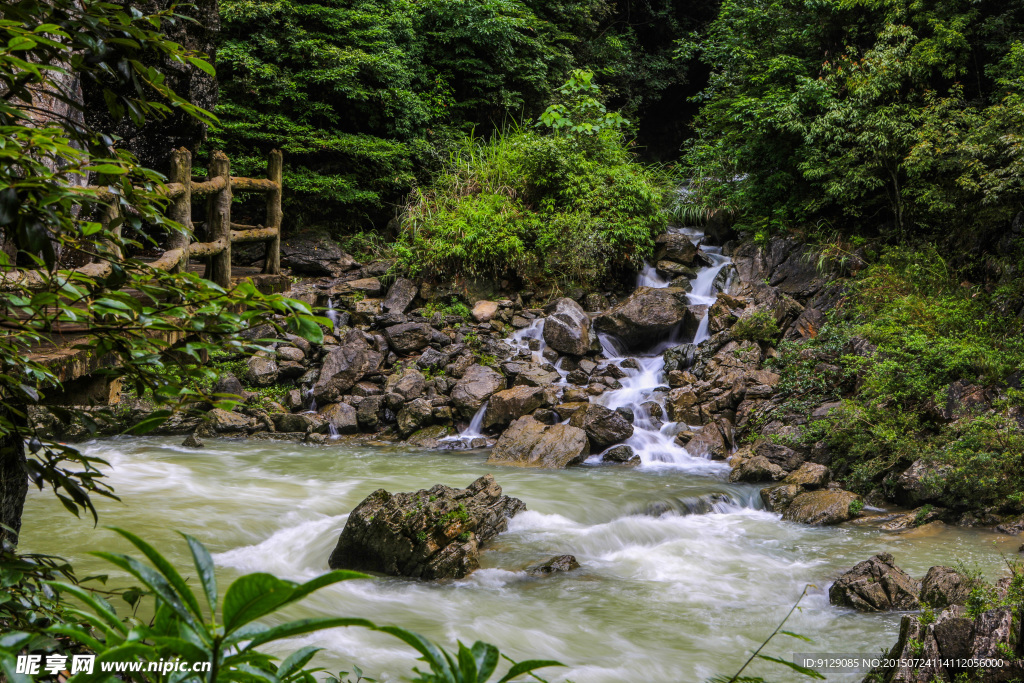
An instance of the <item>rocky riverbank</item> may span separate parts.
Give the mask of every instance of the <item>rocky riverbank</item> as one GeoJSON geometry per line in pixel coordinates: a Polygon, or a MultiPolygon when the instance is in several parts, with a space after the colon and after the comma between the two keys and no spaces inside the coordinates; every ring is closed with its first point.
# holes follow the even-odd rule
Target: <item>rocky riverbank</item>
{"type": "MultiPolygon", "coordinates": [[[[659,237],[655,258],[632,291],[574,292],[553,299],[548,292],[521,291],[502,299],[467,296],[468,289],[392,276],[389,262],[361,264],[329,244],[284,247],[284,264],[307,279],[297,281],[288,294],[324,311],[334,323],[319,346],[290,335],[267,344],[255,357],[231,359],[212,391],[240,402],[233,411],[202,404],[199,411],[174,415],[158,432],[187,435],[185,445],[196,445],[212,435],[325,443],[335,437],[401,440],[419,448],[491,448],[490,463],[559,469],[587,462],[619,466],[675,458],[665,449],[731,465],[730,481],[763,483],[763,505],[791,521],[833,525],[864,516],[865,499],[840,487],[832,467],[835,455],[824,442],[806,444],[793,437],[838,407],[834,400],[806,406],[802,413],[787,412],[779,374],[771,366],[781,343],[813,339],[845,292],[844,275],[859,268],[856,260],[842,273],[821,268],[816,254],[793,239],[777,237],[764,246],[746,243],[709,248],[696,230],[676,230],[659,237]],[[645,372],[651,376],[647,385],[634,389],[645,372]],[[645,444],[659,440],[661,451],[645,444]]],[[[907,526],[935,519],[937,514],[915,490],[924,488],[917,463],[898,478],[904,485],[887,491],[896,502],[925,504],[900,522],[888,517],[877,522],[907,526]]],[[[866,339],[854,338],[832,351],[807,350],[823,378],[835,373],[838,356],[871,358],[876,349],[866,339]]],[[[118,431],[144,420],[154,410],[143,397],[127,397],[107,431],[118,431]]],[[[34,416],[39,427],[70,441],[90,434],[81,424],[66,425],[41,410],[34,416]]],[[[976,402],[978,391],[961,388],[948,410],[976,402]]],[[[1020,531],[1013,521],[990,516],[979,521],[1006,522],[1007,532],[1020,531]]],[[[253,339],[272,335],[268,327],[251,331],[253,339]]]]}

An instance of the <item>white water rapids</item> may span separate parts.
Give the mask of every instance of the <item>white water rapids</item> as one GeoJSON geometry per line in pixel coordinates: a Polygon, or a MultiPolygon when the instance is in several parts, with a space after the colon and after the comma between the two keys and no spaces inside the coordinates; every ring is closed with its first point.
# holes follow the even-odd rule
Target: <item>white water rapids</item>
{"type": "MultiPolygon", "coordinates": [[[[759,510],[757,486],[726,483],[726,466],[692,456],[673,442],[676,425],[657,426],[641,405],[647,400],[663,401],[663,361],[653,348],[620,381],[623,387],[600,397],[608,406],[634,409],[636,432],[629,442],[643,457],[640,468],[589,465],[558,471],[489,466],[485,450],[430,452],[398,447],[353,447],[340,441],[320,446],[268,441],[212,439],[198,451],[177,446],[182,437],[110,439],[85,445],[86,454],[110,461],[109,480],[124,502],[97,500],[102,525],[122,526],[150,541],[187,573],[192,561],[175,529],[195,535],[214,551],[223,590],[237,574],[264,570],[297,581],[320,575],[350,511],[373,490],[412,491],[440,483],[462,487],[491,472],[507,494],[523,499],[528,507],[482,555],[483,568],[460,582],[427,583],[388,578],[347,582],[318,592],[280,617],[355,616],[415,629],[446,646],[484,639],[515,659],[558,659],[569,666],[540,672],[549,680],[582,683],[696,683],[713,675],[732,674],[775,627],[807,584],[815,584],[786,629],[814,638],[813,645],[780,636],[765,652],[788,658],[795,652],[875,654],[895,642],[900,614],[863,615],[828,605],[827,588],[834,575],[878,552],[892,552],[901,567],[920,578],[930,566],[964,560],[996,577],[1003,566],[999,551],[1013,555],[1020,540],[984,531],[926,528],[895,535],[853,525],[820,529],[781,521],[779,515],[759,510]],[[566,574],[531,579],[523,568],[565,552],[577,556],[582,568],[566,574]]],[[[117,585],[126,577],[86,553],[98,548],[136,554],[119,536],[68,515],[50,493],[30,492],[21,549],[71,558],[82,576],[106,571],[117,585]]],[[[380,681],[407,680],[416,658],[410,649],[391,637],[355,628],[336,629],[279,645],[281,655],[310,643],[326,649],[313,662],[336,672],[354,663],[380,681]]],[[[710,304],[714,279],[729,259],[708,249],[714,265],[699,272],[690,300],[710,304]]],[[[788,671],[762,662],[753,671],[777,681],[793,680],[788,671]]],[[[611,339],[602,339],[606,356],[625,360],[611,339]]],[[[829,681],[860,681],[864,674],[829,674],[829,681]]],[[[537,336],[529,327],[519,340],[537,336]]]]}

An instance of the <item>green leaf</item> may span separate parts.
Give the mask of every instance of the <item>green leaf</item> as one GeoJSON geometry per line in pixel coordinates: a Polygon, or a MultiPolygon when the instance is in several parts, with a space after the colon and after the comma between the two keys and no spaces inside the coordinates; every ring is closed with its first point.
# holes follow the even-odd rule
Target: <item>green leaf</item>
{"type": "Polygon", "coordinates": [[[222,614],[226,633],[229,633],[246,624],[267,615],[288,602],[295,591],[295,585],[266,573],[253,573],[238,578],[227,590],[222,608],[222,614]]]}
{"type": "Polygon", "coordinates": [[[813,639],[806,636],[789,631],[782,630],[778,633],[785,635],[802,640],[808,642],[814,642],[813,639]]]}
{"type": "Polygon", "coordinates": [[[327,617],[323,618],[312,618],[293,621],[266,629],[255,635],[248,636],[252,638],[245,649],[251,649],[272,641],[301,635],[330,628],[353,626],[358,626],[370,629],[377,629],[376,625],[366,619],[352,618],[342,618],[327,617]]]}
{"type": "Polygon", "coordinates": [[[171,563],[151,546],[140,538],[125,530],[117,527],[107,527],[129,541],[144,554],[169,583],[183,602],[199,620],[204,619],[195,595],[171,563]]]}
{"type": "Polygon", "coordinates": [[[195,566],[212,615],[215,613],[217,605],[217,587],[213,561],[209,553],[203,544],[189,534],[180,534],[186,539],[193,557],[195,566]]]}
{"type": "Polygon", "coordinates": [[[529,660],[515,663],[509,671],[498,683],[506,683],[521,675],[528,673],[540,668],[550,667],[554,666],[559,667],[566,665],[556,661],[546,660],[529,660]]]}
{"type": "Polygon", "coordinates": [[[488,680],[495,670],[500,659],[499,650],[493,645],[480,641],[476,641],[472,647],[472,652],[476,662],[479,680],[483,682],[488,680]]]}
{"type": "Polygon", "coordinates": [[[83,170],[90,171],[102,174],[113,175],[125,175],[128,171],[128,168],[112,164],[99,164],[97,165],[85,167],[83,170]]]}
{"type": "Polygon", "coordinates": [[[277,675],[279,679],[284,679],[301,669],[311,660],[314,655],[322,649],[312,646],[308,646],[296,651],[287,657],[278,668],[277,675]]]}
{"type": "Polygon", "coordinates": [[[423,660],[429,664],[434,672],[441,675],[445,681],[455,680],[452,671],[442,650],[428,639],[418,633],[394,626],[384,626],[377,629],[400,639],[410,645],[422,655],[423,660]]]}

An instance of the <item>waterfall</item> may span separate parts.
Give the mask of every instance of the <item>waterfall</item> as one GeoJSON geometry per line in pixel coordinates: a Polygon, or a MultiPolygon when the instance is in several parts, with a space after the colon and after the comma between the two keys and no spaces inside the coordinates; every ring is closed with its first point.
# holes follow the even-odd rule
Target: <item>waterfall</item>
{"type": "Polygon", "coordinates": [[[339,312],[334,307],[332,297],[328,297],[328,308],[326,312],[326,317],[332,321],[332,332],[336,333],[339,324],[340,316],[339,312]]]}

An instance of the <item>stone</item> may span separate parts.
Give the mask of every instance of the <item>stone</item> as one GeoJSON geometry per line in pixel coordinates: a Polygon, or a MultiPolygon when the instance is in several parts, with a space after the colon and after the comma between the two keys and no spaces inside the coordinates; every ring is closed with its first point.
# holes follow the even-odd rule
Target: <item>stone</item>
{"type": "Polygon", "coordinates": [[[393,314],[403,314],[408,310],[418,293],[418,289],[412,281],[405,278],[398,278],[390,287],[382,305],[384,310],[393,314]]]}
{"type": "Polygon", "coordinates": [[[573,555],[563,555],[553,557],[543,563],[526,568],[526,572],[531,575],[536,576],[545,576],[561,572],[568,572],[580,568],[580,564],[573,555]]]}
{"type": "Polygon", "coordinates": [[[794,484],[782,483],[763,488],[760,492],[760,496],[767,510],[774,512],[781,513],[785,511],[796,497],[802,492],[801,486],[794,484]]]}
{"type": "Polygon", "coordinates": [[[808,462],[805,462],[796,470],[792,472],[783,479],[783,484],[794,484],[805,490],[819,489],[828,486],[831,480],[831,472],[827,466],[808,462]]]}
{"type": "Polygon", "coordinates": [[[893,497],[896,502],[907,507],[915,507],[928,503],[944,504],[944,483],[945,479],[943,468],[936,464],[927,462],[922,459],[915,462],[897,478],[895,487],[893,491],[893,497]]]}
{"type": "Polygon", "coordinates": [[[505,388],[505,379],[500,373],[490,367],[479,365],[471,365],[455,385],[451,393],[452,404],[465,419],[471,419],[484,403],[495,393],[505,388]]]}
{"type": "Polygon", "coordinates": [[[255,426],[255,422],[250,418],[241,414],[224,410],[219,408],[214,408],[206,413],[206,416],[212,429],[218,433],[227,433],[250,432],[255,426]]]}
{"type": "Polygon", "coordinates": [[[307,413],[279,413],[272,416],[272,420],[276,431],[281,432],[288,433],[318,431],[325,426],[325,422],[319,418],[319,416],[307,413]]]}
{"type": "Polygon", "coordinates": [[[380,425],[384,410],[385,397],[381,395],[365,396],[356,409],[357,421],[360,427],[369,430],[374,430],[380,425]]]}
{"type": "Polygon", "coordinates": [[[571,298],[560,298],[545,308],[546,317],[544,321],[543,337],[549,347],[561,353],[576,356],[583,356],[590,350],[591,342],[591,322],[589,317],[582,307],[571,298]]]}
{"type": "Polygon", "coordinates": [[[313,388],[313,397],[320,403],[335,402],[357,382],[370,373],[379,371],[383,360],[383,354],[368,343],[363,334],[357,330],[348,330],[340,346],[330,351],[324,359],[319,378],[313,388]]]}
{"type": "Polygon", "coordinates": [[[694,457],[706,457],[717,460],[725,459],[729,450],[728,445],[720,427],[714,423],[709,423],[696,430],[693,436],[683,444],[689,454],[694,457]]]}
{"type": "Polygon", "coordinates": [[[276,354],[279,359],[300,363],[305,360],[305,353],[300,349],[294,346],[279,346],[276,350],[276,354]]]}
{"type": "Polygon", "coordinates": [[[433,407],[428,399],[420,398],[407,403],[398,411],[397,418],[398,429],[403,436],[407,436],[418,430],[429,423],[433,414],[433,407]]]}
{"type": "Polygon", "coordinates": [[[590,455],[590,445],[586,434],[582,429],[569,425],[545,425],[530,416],[525,416],[516,420],[504,431],[492,450],[487,462],[493,464],[503,464],[527,467],[552,468],[563,468],[583,462],[590,455]]]}
{"type": "Polygon", "coordinates": [[[316,237],[301,233],[290,238],[281,240],[281,267],[291,269],[293,275],[306,275],[316,277],[337,277],[359,265],[353,258],[338,247],[336,243],[324,237],[316,237]]]}
{"type": "Polygon", "coordinates": [[[540,365],[533,363],[526,363],[516,375],[513,384],[517,386],[546,387],[556,383],[560,380],[560,376],[554,368],[548,364],[540,365]]]}
{"type": "Polygon", "coordinates": [[[483,422],[485,428],[497,426],[503,426],[524,415],[532,413],[542,407],[550,406],[551,402],[546,398],[546,390],[540,387],[516,386],[512,388],[496,392],[489,399],[483,422]]]}
{"type": "Polygon", "coordinates": [[[941,566],[933,566],[928,571],[921,584],[920,598],[923,603],[935,609],[940,609],[955,605],[965,605],[973,587],[973,583],[969,577],[949,567],[941,566]]]}
{"type": "Polygon", "coordinates": [[[427,386],[427,382],[423,374],[414,368],[406,368],[400,373],[396,373],[389,376],[385,386],[384,392],[387,394],[397,394],[405,401],[410,401],[421,397],[425,393],[427,386]]]}
{"type": "Polygon", "coordinates": [[[894,565],[894,557],[888,553],[881,553],[859,563],[839,577],[829,589],[830,604],[848,607],[864,612],[902,611],[919,609],[920,603],[918,598],[921,588],[921,584],[894,565]]]}
{"type": "Polygon", "coordinates": [[[471,314],[474,319],[479,323],[488,322],[492,320],[497,315],[499,308],[499,304],[493,301],[481,300],[474,304],[471,314]]]}
{"type": "Polygon", "coordinates": [[[200,437],[196,433],[192,433],[186,437],[182,443],[182,446],[190,448],[204,448],[204,443],[200,437]]]}
{"type": "Polygon", "coordinates": [[[386,328],[384,334],[390,348],[400,355],[407,355],[421,350],[428,346],[432,338],[434,329],[429,325],[424,323],[403,323],[386,328]]]}
{"type": "Polygon", "coordinates": [[[359,292],[368,297],[374,297],[384,293],[385,289],[379,279],[375,277],[366,277],[345,282],[336,287],[337,294],[346,294],[359,292]]]}
{"type": "Polygon", "coordinates": [[[634,452],[633,448],[627,445],[619,445],[609,449],[602,454],[602,462],[607,462],[621,464],[639,465],[641,461],[640,457],[634,452]]]}
{"type": "Polygon", "coordinates": [[[665,406],[669,420],[689,425],[702,425],[704,421],[700,407],[700,397],[695,389],[691,385],[670,390],[667,396],[665,406]]]}
{"type": "Polygon", "coordinates": [[[435,371],[443,369],[451,360],[451,354],[447,352],[436,349],[432,347],[427,347],[417,361],[418,366],[425,369],[430,369],[435,371]]]}
{"type": "Polygon", "coordinates": [[[761,441],[755,446],[754,451],[755,455],[764,457],[771,462],[781,467],[784,471],[789,472],[795,470],[804,462],[804,458],[801,454],[786,446],[768,441],[761,441]]]}
{"type": "Polygon", "coordinates": [[[284,360],[278,360],[278,367],[277,382],[297,379],[304,375],[306,368],[300,363],[294,361],[284,360]]]}
{"type": "Polygon", "coordinates": [[[553,406],[553,409],[562,420],[570,420],[575,413],[590,404],[586,401],[570,401],[553,406]]]}
{"type": "Polygon", "coordinates": [[[740,463],[730,472],[729,481],[734,482],[745,482],[756,483],[781,480],[786,474],[778,465],[771,462],[762,456],[754,456],[741,459],[740,463]]]}
{"type": "Polygon", "coordinates": [[[601,405],[589,403],[574,412],[569,421],[570,425],[581,429],[586,433],[592,451],[599,451],[609,446],[620,443],[631,437],[635,428],[622,415],[601,405]]]}
{"type": "Polygon", "coordinates": [[[246,361],[247,368],[246,375],[248,382],[252,385],[263,387],[272,385],[276,382],[278,375],[279,368],[274,358],[258,354],[251,357],[246,361]]]}
{"type": "Polygon", "coordinates": [[[226,398],[229,397],[237,397],[237,400],[244,403],[248,401],[252,396],[251,392],[246,391],[239,379],[230,373],[227,373],[219,379],[212,389],[213,394],[222,395],[226,398]]]}
{"type": "Polygon", "coordinates": [[[698,248],[688,236],[680,233],[665,233],[656,237],[654,255],[654,261],[670,260],[683,265],[692,266],[697,258],[698,248]]]}
{"type": "Polygon", "coordinates": [[[330,568],[363,571],[428,580],[463,578],[479,567],[479,549],[508,527],[508,519],[527,508],[522,501],[502,494],[502,490],[490,474],[478,479],[465,489],[456,489],[438,484],[428,490],[392,494],[383,489],[377,490],[361,502],[351,513],[328,562],[330,568]]]}
{"type": "Polygon", "coordinates": [[[351,320],[352,324],[366,326],[370,324],[381,313],[383,300],[376,298],[369,298],[360,300],[354,302],[351,307],[351,320]]]}
{"type": "Polygon", "coordinates": [[[800,493],[782,515],[784,520],[814,525],[832,525],[844,522],[856,516],[855,511],[850,509],[856,501],[863,501],[861,496],[845,490],[819,490],[800,493]]]}
{"type": "Polygon", "coordinates": [[[684,328],[695,330],[700,321],[700,317],[695,317],[696,311],[691,309],[687,293],[683,288],[661,288],[639,287],[626,299],[595,319],[594,328],[598,331],[613,335],[630,348],[649,348],[684,323],[684,328]]]}
{"type": "Polygon", "coordinates": [[[322,408],[319,412],[319,416],[328,429],[333,428],[337,434],[351,434],[359,431],[359,426],[357,416],[357,409],[352,406],[345,403],[335,403],[322,408]]]}

